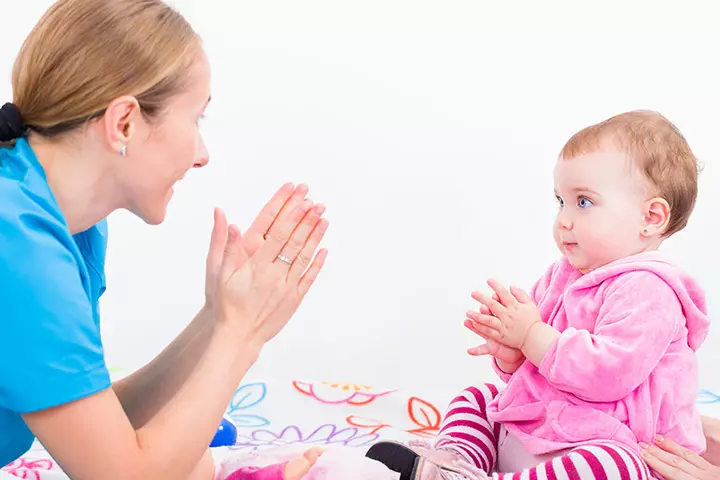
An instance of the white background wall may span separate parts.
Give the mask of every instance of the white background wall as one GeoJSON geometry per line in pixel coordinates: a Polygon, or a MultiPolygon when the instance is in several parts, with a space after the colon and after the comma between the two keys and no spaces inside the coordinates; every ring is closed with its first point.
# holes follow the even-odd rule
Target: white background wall
{"type": "MultiPolygon", "coordinates": [[[[720,133],[720,28],[714,23],[720,11],[713,0],[597,2],[450,0],[343,0],[267,1],[177,0],[176,4],[203,36],[214,70],[213,101],[204,129],[212,160],[209,168],[194,172],[178,188],[165,225],[153,229],[124,213],[112,215],[108,266],[109,289],[103,301],[104,332],[110,364],[136,367],[152,358],[190,319],[202,302],[203,265],[214,204],[225,207],[232,219],[245,227],[272,193],[285,181],[308,182],[313,199],[327,203],[331,227],[325,244],[331,253],[325,272],[288,328],[268,346],[254,373],[399,386],[427,383],[454,389],[491,377],[487,360],[468,357],[464,350],[476,341],[461,325],[471,289],[481,288],[489,275],[528,287],[557,256],[550,232],[555,209],[551,172],[557,151],[574,131],[627,109],[658,109],[679,125],[706,166],[701,178],[699,204],[688,228],[667,244],[667,250],[700,279],[707,289],[712,311],[719,314],[720,284],[717,236],[720,231],[720,148],[716,139],[720,133]]],[[[0,33],[0,102],[12,98],[9,77],[13,59],[22,41],[51,0],[30,0],[3,10],[4,23],[0,33]]],[[[720,361],[720,334],[716,329],[701,352],[704,383],[716,382],[711,371],[720,361]]]]}

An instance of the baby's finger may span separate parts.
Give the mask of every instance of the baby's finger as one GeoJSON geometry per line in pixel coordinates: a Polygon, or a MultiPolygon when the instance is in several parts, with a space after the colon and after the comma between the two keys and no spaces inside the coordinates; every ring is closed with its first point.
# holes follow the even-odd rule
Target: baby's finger
{"type": "Polygon", "coordinates": [[[516,304],[517,300],[513,297],[509,290],[503,286],[500,282],[494,279],[489,279],[487,283],[492,289],[495,293],[499,302],[506,306],[510,306],[516,304]]]}
{"type": "Polygon", "coordinates": [[[510,293],[516,298],[518,302],[523,303],[523,304],[532,302],[532,300],[528,294],[523,290],[517,287],[511,286],[510,289],[510,293]]]}
{"type": "Polygon", "coordinates": [[[491,355],[491,353],[487,344],[483,344],[478,346],[469,348],[467,351],[467,353],[473,356],[476,356],[491,355]]]}
{"type": "Polygon", "coordinates": [[[492,298],[488,297],[481,292],[477,291],[472,293],[472,298],[484,305],[489,309],[490,313],[497,316],[503,314],[506,308],[500,303],[492,298]]]}
{"type": "Polygon", "coordinates": [[[474,314],[472,320],[478,325],[483,325],[490,328],[498,330],[502,328],[502,322],[496,317],[492,315],[486,315],[475,312],[471,312],[467,312],[469,318],[470,318],[469,314],[472,313],[474,314]]]}
{"type": "Polygon", "coordinates": [[[486,340],[493,340],[500,341],[502,337],[500,331],[494,328],[487,326],[475,321],[469,319],[465,319],[464,325],[469,329],[486,340]]]}

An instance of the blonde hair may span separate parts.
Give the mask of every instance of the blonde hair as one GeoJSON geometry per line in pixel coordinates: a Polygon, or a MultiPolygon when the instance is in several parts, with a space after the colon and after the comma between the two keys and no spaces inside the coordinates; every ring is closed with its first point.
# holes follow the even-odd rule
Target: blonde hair
{"type": "Polygon", "coordinates": [[[667,237],[685,228],[695,205],[698,189],[698,162],[688,143],[677,127],[661,114],[653,111],[639,110],[619,114],[597,124],[588,127],[575,134],[562,149],[560,156],[566,160],[580,155],[599,151],[607,147],[608,142],[630,156],[642,174],[647,178],[654,190],[651,194],[660,196],[666,200],[670,207],[670,220],[663,236],[667,237]]]}
{"type": "Polygon", "coordinates": [[[188,71],[195,60],[200,47],[199,38],[185,19],[161,0],[58,0],[44,15],[26,39],[15,61],[12,77],[13,102],[20,112],[25,125],[29,130],[50,137],[70,131],[103,114],[112,100],[123,95],[132,95],[138,100],[142,113],[150,120],[157,118],[173,95],[181,92],[188,82],[188,71]]]}

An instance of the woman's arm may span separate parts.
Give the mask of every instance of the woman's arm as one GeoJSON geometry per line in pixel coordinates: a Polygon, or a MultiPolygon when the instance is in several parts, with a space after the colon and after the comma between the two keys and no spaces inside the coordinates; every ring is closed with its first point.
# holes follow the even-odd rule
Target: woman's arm
{"type": "MultiPolygon", "coordinates": [[[[216,230],[228,232],[227,247],[221,244],[222,257],[208,310],[210,320],[205,323],[201,314],[185,333],[185,340],[175,342],[134,381],[143,383],[154,372],[171,372],[167,366],[173,357],[187,359],[180,353],[186,348],[196,348],[197,365],[177,369],[175,378],[164,386],[175,393],[163,392],[160,396],[167,402],[156,402],[152,408],[128,406],[140,427],[134,427],[119,398],[112,389],[57,407],[23,415],[27,424],[72,479],[137,479],[188,478],[203,457],[237,385],[258,356],[263,344],[283,328],[314,281],[325,259],[324,250],[310,263],[328,225],[321,217],[322,207],[312,208],[300,199],[299,204],[291,200],[277,218],[266,241],[250,259],[243,249],[239,232],[234,226],[228,229],[223,215],[216,215],[216,230]],[[280,253],[295,260],[290,266],[276,259],[280,253]],[[204,338],[208,338],[207,347],[203,349],[204,338]],[[177,380],[187,374],[185,381],[177,380]]],[[[129,380],[118,388],[127,399],[138,385],[129,380]]]]}
{"type": "Polygon", "coordinates": [[[187,327],[175,338],[171,344],[146,366],[113,384],[113,389],[127,416],[134,428],[141,428],[176,395],[180,388],[185,384],[192,373],[199,365],[199,361],[206,352],[211,342],[213,331],[212,319],[209,310],[204,307],[187,327]]]}
{"type": "MultiPolygon", "coordinates": [[[[212,313],[206,304],[186,328],[154,359],[146,366],[113,384],[113,389],[134,428],[141,428],[170,400],[185,383],[208,348],[213,330],[212,313]]],[[[264,206],[243,237],[243,246],[247,255],[252,256],[263,243],[263,237],[292,195],[296,192],[296,204],[307,192],[307,187],[303,185],[298,186],[297,191],[292,184],[284,184],[264,206]]],[[[217,245],[224,244],[226,238],[225,225],[221,223],[221,228],[214,229],[207,265],[206,294],[208,303],[215,292],[215,281],[222,259],[222,249],[217,245]]]]}
{"type": "Polygon", "coordinates": [[[89,479],[142,479],[187,478],[199,463],[214,435],[227,405],[242,377],[257,358],[259,351],[246,348],[247,340],[238,337],[234,330],[217,328],[211,338],[207,351],[180,390],[151,418],[143,426],[136,430],[125,413],[119,400],[112,388],[94,395],[62,406],[24,415],[27,424],[72,480],[89,479]]]}

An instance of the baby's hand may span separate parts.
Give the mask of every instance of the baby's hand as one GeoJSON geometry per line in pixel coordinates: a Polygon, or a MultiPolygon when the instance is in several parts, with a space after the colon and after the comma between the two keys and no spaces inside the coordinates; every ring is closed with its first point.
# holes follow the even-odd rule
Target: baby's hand
{"type": "MultiPolygon", "coordinates": [[[[505,364],[512,365],[520,364],[524,360],[524,356],[520,350],[503,344],[481,333],[481,329],[486,328],[482,325],[469,318],[465,320],[465,326],[469,329],[483,338],[487,343],[474,347],[468,349],[468,353],[474,356],[491,355],[499,361],[505,364]]],[[[476,312],[467,312],[471,314],[476,312]]]]}
{"type": "MultiPolygon", "coordinates": [[[[492,315],[487,306],[480,304],[480,312],[470,311],[466,312],[467,317],[464,324],[467,328],[485,340],[485,344],[474,347],[467,350],[468,354],[475,356],[489,355],[495,358],[500,368],[507,373],[514,373],[524,361],[525,357],[521,351],[503,344],[493,338],[495,331],[479,322],[479,314],[492,315]]],[[[499,301],[496,293],[492,298],[499,301]]]]}
{"type": "Polygon", "coordinates": [[[491,298],[479,292],[473,292],[472,297],[482,304],[481,312],[472,319],[477,325],[487,327],[484,331],[489,339],[506,346],[522,350],[526,339],[532,326],[542,321],[537,307],[527,293],[517,287],[511,287],[510,292],[496,280],[489,280],[488,283],[495,292],[495,296],[491,298]]]}

